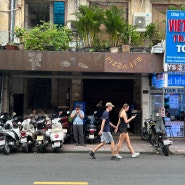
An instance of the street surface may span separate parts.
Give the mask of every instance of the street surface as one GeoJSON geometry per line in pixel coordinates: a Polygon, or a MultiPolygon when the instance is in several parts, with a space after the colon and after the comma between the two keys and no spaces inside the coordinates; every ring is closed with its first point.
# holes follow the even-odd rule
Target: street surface
{"type": "Polygon", "coordinates": [[[20,153],[12,153],[7,156],[0,152],[0,185],[31,185],[35,183],[39,184],[39,182],[60,182],[62,185],[65,182],[82,182],[86,185],[135,185],[175,185],[184,184],[185,180],[185,157],[182,155],[171,155],[168,157],[161,155],[146,155],[142,154],[139,158],[131,158],[131,154],[124,154],[124,158],[119,161],[110,161],[110,153],[95,153],[98,159],[94,160],[86,153],[62,153],[58,154],[54,153],[47,153],[43,154],[35,153],[28,154],[20,153]]]}

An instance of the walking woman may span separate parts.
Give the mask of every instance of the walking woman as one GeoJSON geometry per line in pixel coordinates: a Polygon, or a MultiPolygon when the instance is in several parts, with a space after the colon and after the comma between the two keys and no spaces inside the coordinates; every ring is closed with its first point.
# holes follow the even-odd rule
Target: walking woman
{"type": "Polygon", "coordinates": [[[128,119],[127,117],[127,113],[126,113],[129,109],[129,105],[125,103],[122,108],[120,112],[119,113],[119,118],[118,122],[117,127],[115,130],[115,132],[117,132],[119,127],[119,129],[120,135],[115,154],[116,157],[121,159],[123,157],[119,155],[119,153],[120,149],[124,141],[126,141],[128,147],[131,153],[133,158],[137,157],[138,155],[139,157],[139,153],[135,153],[135,152],[130,142],[130,140],[129,135],[127,130],[129,122],[133,120],[137,116],[132,116],[132,117],[128,119]]]}

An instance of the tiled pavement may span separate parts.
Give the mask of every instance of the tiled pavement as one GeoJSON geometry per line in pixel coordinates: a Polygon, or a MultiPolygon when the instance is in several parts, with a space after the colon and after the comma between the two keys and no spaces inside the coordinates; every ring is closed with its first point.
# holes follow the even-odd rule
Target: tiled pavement
{"type": "MultiPolygon", "coordinates": [[[[155,151],[153,146],[147,142],[140,139],[140,136],[135,136],[131,135],[130,137],[131,143],[135,151],[137,152],[149,154],[156,154],[157,152],[155,151]]],[[[95,147],[98,143],[94,143],[96,144],[86,144],[86,146],[76,146],[73,144],[64,144],[64,148],[63,152],[87,152],[95,147]]],[[[175,138],[174,142],[173,140],[173,145],[170,146],[170,152],[173,154],[185,154],[185,138],[175,138]]],[[[100,152],[110,152],[110,144],[106,145],[97,151],[100,152]]],[[[129,153],[129,151],[125,143],[124,143],[122,147],[120,152],[123,153],[129,153]]],[[[114,140],[116,144],[118,142],[118,138],[116,134],[114,137],[114,140]]],[[[115,147],[116,147],[116,145],[115,143],[115,147]]]]}

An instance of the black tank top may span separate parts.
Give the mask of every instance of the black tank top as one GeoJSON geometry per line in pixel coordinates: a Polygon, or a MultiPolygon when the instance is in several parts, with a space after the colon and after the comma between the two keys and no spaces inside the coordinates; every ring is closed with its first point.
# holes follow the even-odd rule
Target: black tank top
{"type": "Polygon", "coordinates": [[[127,129],[127,125],[122,117],[120,117],[120,127],[125,128],[127,129]]]}

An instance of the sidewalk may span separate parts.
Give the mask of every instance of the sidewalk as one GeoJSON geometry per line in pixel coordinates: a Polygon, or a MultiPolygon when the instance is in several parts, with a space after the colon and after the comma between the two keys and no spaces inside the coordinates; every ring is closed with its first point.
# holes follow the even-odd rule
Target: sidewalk
{"type": "MultiPolygon", "coordinates": [[[[148,154],[156,154],[157,152],[155,151],[153,146],[149,143],[145,141],[141,140],[140,136],[135,136],[131,135],[130,137],[131,143],[136,152],[138,152],[148,154]]],[[[64,144],[64,148],[63,152],[88,152],[88,151],[93,149],[98,143],[94,143],[96,144],[86,144],[86,146],[76,146],[73,144],[64,144]]],[[[171,154],[185,154],[185,138],[175,138],[175,141],[173,141],[173,145],[170,146],[170,150],[171,154]]],[[[105,152],[110,152],[110,145],[105,145],[105,146],[98,150],[98,152],[104,153],[105,152]]],[[[126,145],[126,143],[124,143],[121,149],[121,153],[130,153],[126,145]]],[[[114,136],[115,146],[115,148],[118,141],[118,137],[116,136],[114,136]]]]}

